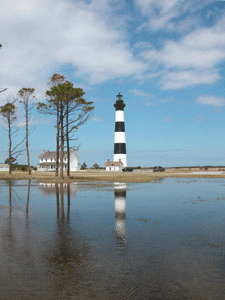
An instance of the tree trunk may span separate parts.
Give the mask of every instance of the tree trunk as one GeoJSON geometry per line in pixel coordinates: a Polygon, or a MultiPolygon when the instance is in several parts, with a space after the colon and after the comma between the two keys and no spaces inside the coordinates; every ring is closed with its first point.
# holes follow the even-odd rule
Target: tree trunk
{"type": "Polygon", "coordinates": [[[56,171],[55,175],[58,176],[59,164],[59,146],[60,148],[59,143],[59,134],[60,130],[59,126],[60,128],[59,123],[59,104],[58,99],[56,103],[57,107],[57,127],[56,142],[56,171]]]}
{"type": "Polygon", "coordinates": [[[66,121],[66,131],[67,147],[67,176],[70,177],[70,154],[69,139],[69,130],[68,125],[69,127],[68,122],[68,111],[69,105],[67,102],[67,106],[66,121]]]}
{"type": "Polygon", "coordinates": [[[28,170],[28,174],[31,175],[30,163],[29,152],[29,144],[28,140],[29,132],[28,125],[29,127],[28,120],[29,122],[28,113],[28,98],[25,103],[25,110],[26,126],[26,146],[27,158],[28,170]]]}
{"type": "Polygon", "coordinates": [[[11,117],[9,112],[8,114],[8,118],[7,116],[8,122],[8,128],[9,144],[9,173],[11,176],[12,170],[12,146],[11,131],[11,117]]]}
{"type": "Polygon", "coordinates": [[[60,108],[60,121],[61,137],[61,144],[60,161],[60,178],[63,179],[64,163],[64,138],[63,121],[63,103],[61,99],[60,108]]]}

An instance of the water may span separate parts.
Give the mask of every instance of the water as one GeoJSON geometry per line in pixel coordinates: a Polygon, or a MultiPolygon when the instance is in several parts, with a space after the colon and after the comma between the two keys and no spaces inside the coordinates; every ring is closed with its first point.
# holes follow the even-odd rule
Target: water
{"type": "Polygon", "coordinates": [[[225,252],[225,179],[165,179],[158,181],[140,184],[95,183],[91,184],[83,183],[57,186],[24,181],[0,182],[0,299],[143,299],[205,299],[225,299],[225,252]]]}

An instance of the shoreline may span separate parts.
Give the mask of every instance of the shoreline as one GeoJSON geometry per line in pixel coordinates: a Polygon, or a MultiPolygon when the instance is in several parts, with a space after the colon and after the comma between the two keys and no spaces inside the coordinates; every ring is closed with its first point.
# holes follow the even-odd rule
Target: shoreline
{"type": "Polygon", "coordinates": [[[225,178],[225,172],[181,172],[157,172],[135,171],[130,173],[116,172],[94,171],[76,172],[72,172],[70,178],[66,177],[66,176],[62,179],[56,177],[54,173],[47,173],[35,172],[31,175],[29,175],[25,172],[14,171],[10,176],[7,172],[0,172],[0,180],[36,180],[40,182],[47,183],[57,183],[64,182],[62,183],[83,182],[88,182],[101,181],[108,182],[141,183],[162,179],[165,178],[225,178]]]}

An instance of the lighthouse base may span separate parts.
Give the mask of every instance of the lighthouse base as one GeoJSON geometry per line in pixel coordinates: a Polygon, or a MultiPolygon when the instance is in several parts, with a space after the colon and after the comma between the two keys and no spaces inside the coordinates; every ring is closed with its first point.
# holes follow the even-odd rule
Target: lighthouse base
{"type": "Polygon", "coordinates": [[[114,154],[114,162],[118,162],[121,161],[123,165],[122,164],[123,169],[125,167],[127,167],[127,161],[126,154],[114,154]]]}

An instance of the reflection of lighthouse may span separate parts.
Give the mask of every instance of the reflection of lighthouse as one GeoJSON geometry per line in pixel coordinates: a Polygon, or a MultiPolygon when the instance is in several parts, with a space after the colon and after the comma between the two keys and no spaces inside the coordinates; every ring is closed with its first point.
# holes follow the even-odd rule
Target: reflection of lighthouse
{"type": "Polygon", "coordinates": [[[118,162],[121,160],[122,164],[123,162],[123,167],[127,167],[126,149],[125,130],[124,113],[124,109],[125,105],[122,98],[122,95],[119,93],[117,96],[117,100],[114,106],[116,110],[115,119],[115,130],[114,149],[114,162],[118,162]]]}
{"type": "Polygon", "coordinates": [[[115,229],[117,236],[117,238],[121,240],[125,240],[126,236],[126,226],[125,222],[126,218],[126,184],[124,183],[119,183],[115,182],[114,185],[115,208],[115,229]]]}

